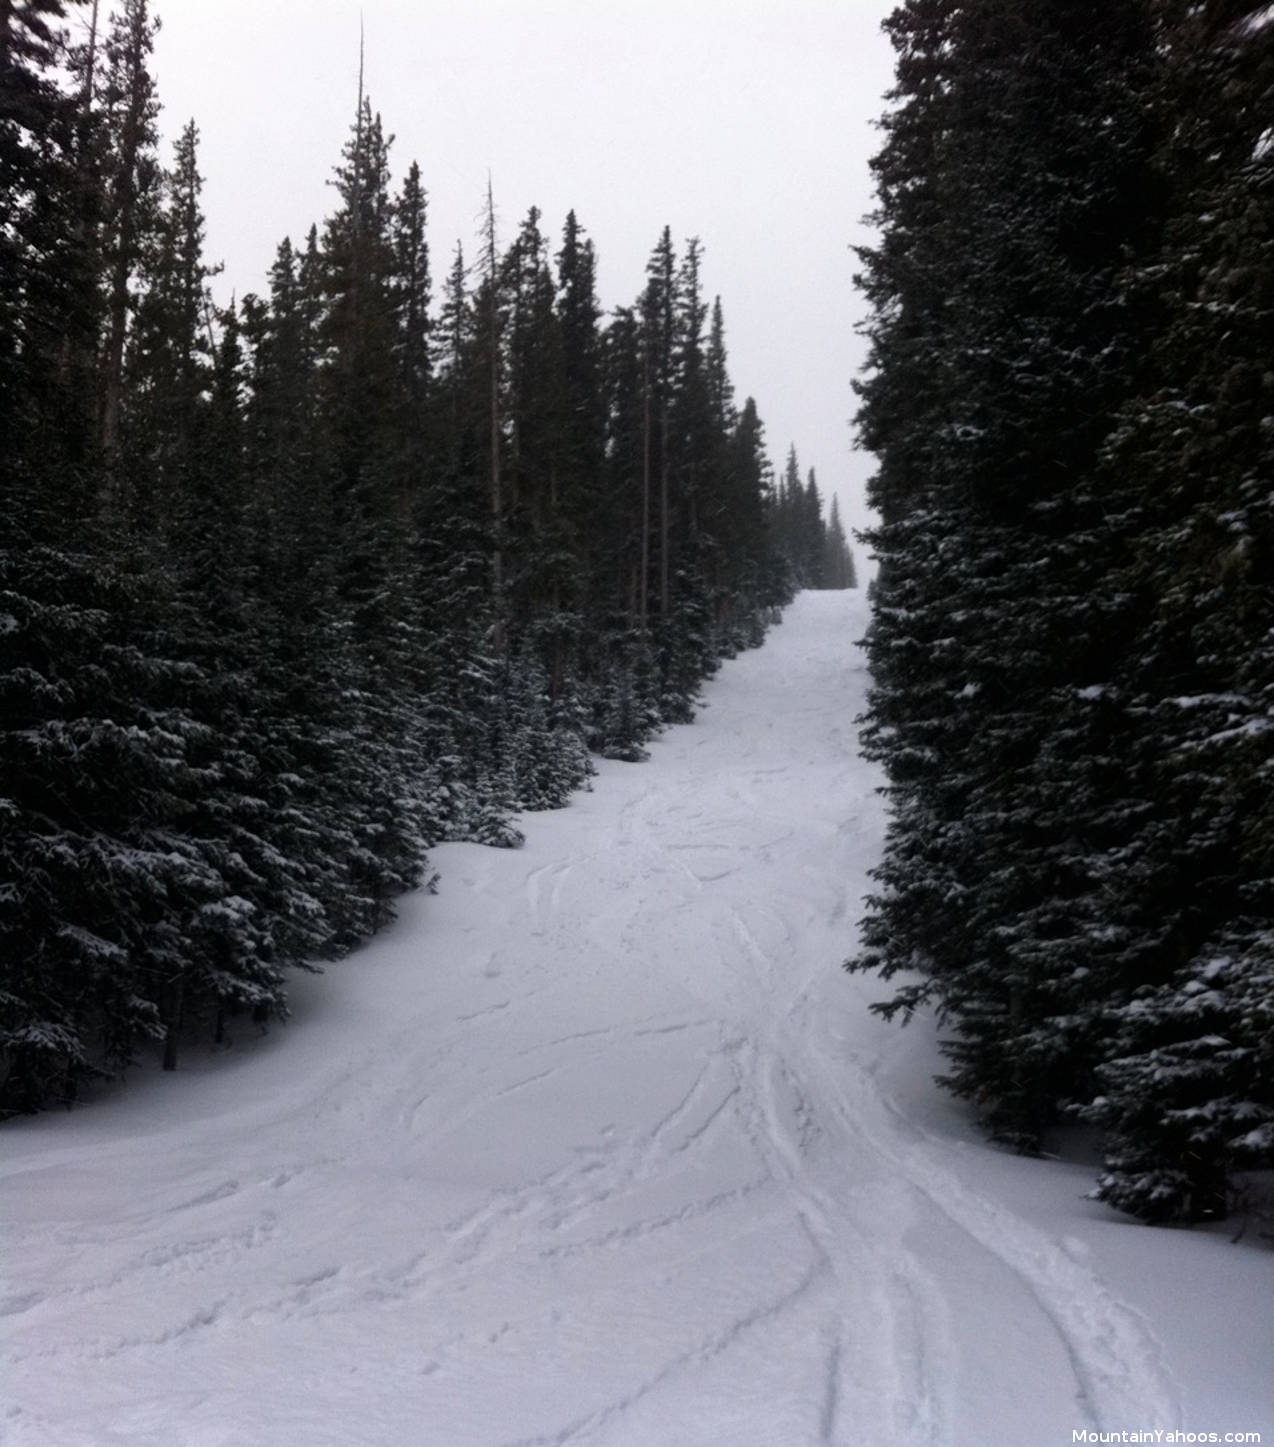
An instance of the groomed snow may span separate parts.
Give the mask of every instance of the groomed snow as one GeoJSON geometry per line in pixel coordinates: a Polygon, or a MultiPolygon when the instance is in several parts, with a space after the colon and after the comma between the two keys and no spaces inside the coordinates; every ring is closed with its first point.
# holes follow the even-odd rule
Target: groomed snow
{"type": "Polygon", "coordinates": [[[802,594],[763,649],[724,665],[698,722],[662,737],[647,764],[602,763],[595,787],[562,812],[527,817],[522,851],[450,845],[435,852],[442,892],[404,900],[399,923],[353,958],[295,986],[295,1023],[220,1054],[192,1050],[175,1078],[147,1070],[95,1105],[5,1126],[0,1440],[8,1447],[807,1447],[1062,1447],[1080,1430],[1257,1431],[1274,1444],[1274,1250],[1252,1237],[1144,1229],[1084,1199],[1092,1168],[1013,1158],[984,1145],[958,1105],[935,1091],[933,1028],[884,1025],[864,1008],[879,984],[841,972],[882,832],[876,773],[855,757],[865,606],[856,594],[802,594]]]}

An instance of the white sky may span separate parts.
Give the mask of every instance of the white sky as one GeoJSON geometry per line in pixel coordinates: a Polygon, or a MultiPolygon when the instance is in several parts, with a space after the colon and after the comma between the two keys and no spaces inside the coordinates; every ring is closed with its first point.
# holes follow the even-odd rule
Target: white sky
{"type": "Polygon", "coordinates": [[[505,243],[534,203],[554,239],[571,207],[598,247],[600,300],[606,309],[633,302],[642,286],[645,262],[665,223],[679,245],[695,234],[704,243],[704,290],[722,295],[732,376],[739,400],[755,395],[776,466],[795,441],[804,471],[814,465],[823,491],[835,490],[851,527],[867,520],[860,496],[872,461],[851,451],[851,382],[864,352],[853,326],[862,313],[850,250],[872,201],[867,160],[879,142],[872,126],[891,78],[892,54],[879,26],[894,0],[362,0],[153,0],[163,23],[154,58],[167,144],[191,116],[200,125],[209,259],[226,263],[216,294],[265,292],[265,274],[283,235],[298,241],[331,210],[330,176],[355,113],[360,9],[366,29],[366,91],[396,140],[390,156],[396,185],[412,159],[419,161],[430,201],[430,238],[436,280],[444,276],[458,238],[475,256],[477,221],[490,171],[505,243]]]}

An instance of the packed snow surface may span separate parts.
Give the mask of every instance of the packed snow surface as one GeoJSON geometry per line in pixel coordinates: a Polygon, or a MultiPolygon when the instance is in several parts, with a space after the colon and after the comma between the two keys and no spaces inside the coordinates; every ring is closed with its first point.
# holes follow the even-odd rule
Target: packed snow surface
{"type": "Polygon", "coordinates": [[[885,1025],[865,1009],[880,984],[842,972],[883,828],[876,773],[856,757],[854,718],[862,707],[864,603],[854,594],[803,594],[762,649],[724,665],[697,723],[668,732],[645,764],[602,763],[594,788],[559,813],[529,816],[521,851],[450,845],[435,852],[442,892],[405,900],[399,923],[351,959],[296,984],[294,1024],[220,1054],[192,1049],[175,1078],[148,1071],[93,1105],[4,1127],[1,1441],[9,1447],[848,1447],[1061,1447],[1083,1430],[1274,1431],[1274,1252],[1256,1237],[1148,1230],[1085,1200],[1092,1167],[1010,1157],[983,1144],[958,1105],[934,1090],[934,1027],[885,1025]]]}

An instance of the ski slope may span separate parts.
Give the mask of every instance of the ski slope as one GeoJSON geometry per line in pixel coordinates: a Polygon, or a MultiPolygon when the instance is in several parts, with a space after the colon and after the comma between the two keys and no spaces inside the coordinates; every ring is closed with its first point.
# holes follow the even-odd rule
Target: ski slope
{"type": "Polygon", "coordinates": [[[602,763],[593,789],[558,813],[527,816],[524,849],[439,848],[440,894],[405,899],[398,924],[351,959],[295,984],[295,1023],[259,1040],[246,1025],[230,1053],[191,1052],[175,1078],[146,1070],[108,1098],[70,1113],[11,1123],[1,1132],[0,1441],[7,1447],[905,1447],[1061,1447],[1079,1430],[1259,1431],[1274,1444],[1274,1251],[1259,1240],[1143,1228],[1085,1200],[1091,1167],[1013,1158],[984,1145],[959,1108],[928,1083],[937,1063],[931,1025],[886,1026],[864,1008],[877,984],[841,972],[882,832],[876,774],[856,757],[853,719],[862,706],[864,603],[856,594],[802,594],[762,649],[726,664],[709,686],[699,722],[661,737],[646,764],[602,763]]]}

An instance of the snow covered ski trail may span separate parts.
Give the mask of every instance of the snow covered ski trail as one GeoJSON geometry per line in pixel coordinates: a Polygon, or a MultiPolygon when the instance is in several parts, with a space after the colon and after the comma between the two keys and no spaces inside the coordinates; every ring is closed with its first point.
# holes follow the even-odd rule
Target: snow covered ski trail
{"type": "MultiPolygon", "coordinates": [[[[863,1008],[871,986],[838,970],[881,839],[877,778],[856,756],[853,720],[862,707],[862,600],[847,594],[803,594],[763,649],[724,665],[699,722],[656,741],[649,764],[603,763],[594,789],[561,812],[529,817],[525,849],[441,848],[442,893],[405,901],[398,925],[354,958],[296,986],[294,1026],[72,1114],[10,1125],[0,1141],[7,1285],[0,1289],[3,1447],[905,1447],[1002,1447],[1069,1442],[1073,1428],[1176,1427],[1187,1410],[1179,1361],[1101,1255],[1110,1213],[1075,1202],[1087,1178],[1063,1174],[1060,1229],[1038,1205],[1045,1166],[991,1153],[916,1085],[933,1066],[928,1037],[881,1024],[863,1008]]],[[[1258,1291],[1271,1282],[1250,1259],[1258,1291]]]]}

